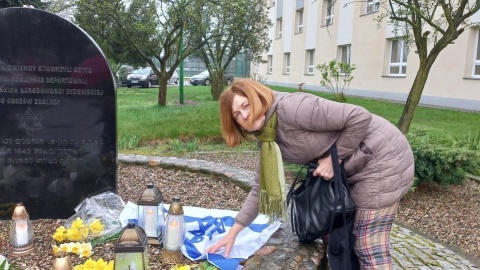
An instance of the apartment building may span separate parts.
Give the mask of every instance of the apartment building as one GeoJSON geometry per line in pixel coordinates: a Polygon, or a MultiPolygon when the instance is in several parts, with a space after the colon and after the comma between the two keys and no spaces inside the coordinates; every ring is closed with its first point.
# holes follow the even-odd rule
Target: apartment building
{"type": "MultiPolygon", "coordinates": [[[[378,0],[355,1],[349,0],[337,0],[332,6],[333,0],[268,0],[269,16],[273,23],[269,35],[272,42],[270,49],[264,56],[267,63],[252,63],[252,73],[266,80],[266,84],[295,87],[304,82],[303,89],[326,91],[320,84],[321,76],[316,66],[334,59],[346,63],[354,64],[356,68],[352,74],[354,78],[345,94],[405,102],[417,72],[419,64],[414,45],[408,48],[401,36],[395,35],[393,27],[384,20],[380,23],[375,18],[382,12],[378,0]]],[[[442,51],[431,69],[420,103],[426,105],[480,111],[480,28],[469,28],[452,44],[442,51]]],[[[470,22],[480,22],[480,11],[470,18],[470,22]]]]}

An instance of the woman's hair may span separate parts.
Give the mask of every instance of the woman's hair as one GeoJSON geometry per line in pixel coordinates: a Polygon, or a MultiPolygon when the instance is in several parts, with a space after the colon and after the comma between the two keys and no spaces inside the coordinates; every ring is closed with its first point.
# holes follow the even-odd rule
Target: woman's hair
{"type": "Polygon", "coordinates": [[[220,97],[220,114],[222,134],[228,146],[235,146],[240,144],[241,138],[246,138],[246,133],[235,120],[232,113],[232,109],[233,99],[235,95],[246,97],[250,106],[250,116],[247,122],[249,126],[259,117],[267,112],[274,100],[274,95],[271,89],[251,79],[238,79],[233,82],[232,85],[223,92],[220,97]]]}

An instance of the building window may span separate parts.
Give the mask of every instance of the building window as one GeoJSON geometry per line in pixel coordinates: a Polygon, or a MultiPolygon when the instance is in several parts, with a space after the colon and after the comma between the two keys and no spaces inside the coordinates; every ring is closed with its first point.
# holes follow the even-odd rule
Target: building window
{"type": "Polygon", "coordinates": [[[282,38],[282,18],[280,18],[276,20],[276,38],[278,39],[282,38]]]}
{"type": "MultiPolygon", "coordinates": [[[[339,47],[339,62],[343,64],[350,64],[350,51],[351,45],[345,45],[339,47]]],[[[345,74],[345,73],[342,69],[341,74],[345,74]]]]}
{"type": "Polygon", "coordinates": [[[366,3],[366,14],[373,13],[373,12],[377,12],[379,9],[379,0],[367,0],[366,3]]]}
{"type": "Polygon", "coordinates": [[[254,64],[255,72],[253,73],[259,73],[260,67],[260,62],[255,62],[254,64]]]}
{"type": "Polygon", "coordinates": [[[272,62],[273,60],[273,55],[268,55],[267,60],[267,73],[271,74],[273,70],[272,62]]]}
{"type": "Polygon", "coordinates": [[[473,75],[475,77],[476,77],[480,78],[480,30],[478,30],[477,33],[476,48],[475,52],[476,56],[474,60],[473,75]]]}
{"type": "Polygon", "coordinates": [[[334,0],[325,0],[325,11],[326,9],[325,16],[325,25],[329,25],[333,24],[334,6],[334,0]]]}
{"type": "Polygon", "coordinates": [[[296,23],[297,27],[296,32],[299,33],[303,32],[303,9],[301,9],[296,11],[296,23]]]}
{"type": "Polygon", "coordinates": [[[304,73],[309,74],[313,74],[314,70],[314,55],[315,51],[313,50],[307,50],[306,53],[306,59],[305,63],[306,63],[305,67],[306,72],[304,73]]]}
{"type": "Polygon", "coordinates": [[[290,53],[285,53],[284,56],[284,74],[290,74],[290,53]]]}
{"type": "Polygon", "coordinates": [[[391,41],[391,50],[389,68],[389,75],[394,76],[404,76],[406,75],[407,63],[407,55],[408,57],[407,48],[405,42],[405,40],[401,39],[396,39],[391,41]]]}

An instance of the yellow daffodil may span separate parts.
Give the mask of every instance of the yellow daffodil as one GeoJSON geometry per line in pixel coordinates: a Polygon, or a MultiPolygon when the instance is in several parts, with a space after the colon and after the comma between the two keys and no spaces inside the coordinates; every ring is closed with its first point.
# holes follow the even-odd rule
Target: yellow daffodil
{"type": "Polygon", "coordinates": [[[71,253],[75,254],[79,254],[80,248],[80,246],[78,245],[73,245],[71,248],[71,253]]]}
{"type": "Polygon", "coordinates": [[[79,250],[80,254],[80,258],[85,257],[90,257],[92,253],[92,248],[91,243],[82,243],[80,246],[79,250]]]}
{"type": "Polygon", "coordinates": [[[87,257],[87,258],[91,256],[92,253],[91,250],[85,249],[83,250],[82,250],[79,257],[81,258],[83,257],[87,257]]]}
{"type": "Polygon", "coordinates": [[[82,240],[87,238],[89,234],[89,231],[88,227],[84,226],[86,227],[79,228],[78,230],[82,237],[82,240]]]}
{"type": "Polygon", "coordinates": [[[64,226],[61,226],[57,228],[53,236],[54,239],[58,242],[62,242],[66,239],[67,233],[67,231],[64,226]]]}
{"type": "Polygon", "coordinates": [[[83,221],[80,217],[78,217],[75,219],[76,220],[72,222],[71,228],[75,228],[78,229],[85,226],[84,222],[83,221]]]}
{"type": "Polygon", "coordinates": [[[94,219],[94,221],[89,224],[89,228],[93,235],[97,236],[103,232],[104,226],[100,221],[99,219],[94,219]]]}
{"type": "Polygon", "coordinates": [[[84,239],[82,235],[78,229],[75,228],[71,228],[67,230],[67,236],[68,240],[73,241],[80,241],[84,239]]]}
{"type": "Polygon", "coordinates": [[[114,270],[114,261],[112,260],[110,260],[107,264],[105,268],[105,270],[114,270]]]}
{"type": "Polygon", "coordinates": [[[54,256],[57,256],[59,249],[60,248],[56,245],[52,245],[54,256]]]}
{"type": "Polygon", "coordinates": [[[84,264],[84,268],[89,269],[91,269],[95,267],[96,263],[95,261],[90,258],[86,260],[84,264]]]}
{"type": "Polygon", "coordinates": [[[113,260],[109,261],[108,263],[106,262],[102,259],[100,259],[96,261],[89,258],[89,259],[86,260],[84,264],[80,265],[74,267],[74,270],[113,270],[114,268],[114,264],[113,260]]]}

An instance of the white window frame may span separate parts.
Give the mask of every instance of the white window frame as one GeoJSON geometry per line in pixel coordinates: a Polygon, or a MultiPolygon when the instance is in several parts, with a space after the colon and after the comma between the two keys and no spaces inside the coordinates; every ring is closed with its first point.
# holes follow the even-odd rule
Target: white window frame
{"type": "Polygon", "coordinates": [[[315,69],[314,62],[314,58],[315,50],[307,50],[306,61],[306,74],[310,74],[310,75],[314,73],[314,67],[315,69]]]}
{"type": "Polygon", "coordinates": [[[297,33],[302,33],[303,31],[303,20],[304,10],[302,9],[300,9],[296,11],[297,30],[297,33]]]}
{"type": "Polygon", "coordinates": [[[474,54],[473,64],[472,77],[476,78],[480,78],[480,28],[479,30],[478,28],[477,33],[476,44],[474,54]],[[475,73],[476,69],[477,68],[479,69],[479,73],[475,73]]]}
{"type": "Polygon", "coordinates": [[[379,8],[379,0],[366,0],[366,7],[365,14],[369,14],[371,13],[378,12],[379,8]]]}
{"type": "Polygon", "coordinates": [[[290,53],[285,53],[284,56],[284,74],[290,74],[290,66],[291,64],[290,53]]]}
{"type": "Polygon", "coordinates": [[[408,57],[407,53],[408,53],[404,39],[392,39],[390,43],[389,65],[388,73],[390,77],[391,76],[406,77],[407,61],[406,58],[404,62],[404,58],[408,57]],[[400,48],[397,53],[399,53],[399,62],[392,62],[392,56],[394,52],[393,51],[394,42],[399,42],[398,47],[400,48]],[[392,68],[396,68],[398,67],[399,72],[397,73],[393,73],[391,72],[392,68]],[[402,71],[404,67],[405,73],[402,72],[402,71]]]}
{"type": "Polygon", "coordinates": [[[281,39],[282,37],[282,18],[280,18],[276,20],[276,37],[277,39],[281,39]]]}
{"type": "Polygon", "coordinates": [[[325,8],[325,25],[329,25],[333,24],[334,12],[334,3],[336,3],[332,0],[324,0],[326,1],[325,8]]]}
{"type": "Polygon", "coordinates": [[[267,58],[268,59],[267,64],[267,74],[272,74],[273,70],[273,55],[268,55],[267,58]]]}
{"type": "MultiPolygon", "coordinates": [[[[351,50],[351,45],[349,44],[350,45],[345,45],[339,46],[339,62],[346,64],[350,64],[351,50]],[[346,52],[346,62],[343,61],[344,52],[344,48],[346,52]]],[[[339,74],[344,75],[346,74],[342,72],[339,74]]]]}

